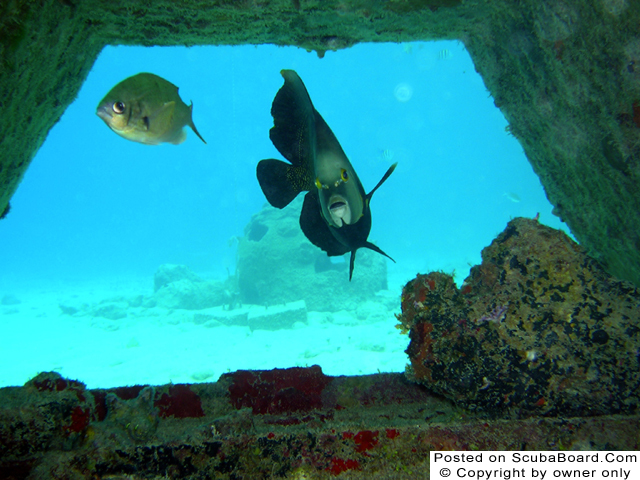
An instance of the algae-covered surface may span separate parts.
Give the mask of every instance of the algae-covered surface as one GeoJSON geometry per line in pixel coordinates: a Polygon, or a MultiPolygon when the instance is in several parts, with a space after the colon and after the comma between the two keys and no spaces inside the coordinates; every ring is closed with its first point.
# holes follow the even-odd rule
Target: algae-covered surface
{"type": "Polygon", "coordinates": [[[131,386],[112,389],[87,389],[83,384],[52,373],[43,373],[23,387],[0,389],[0,444],[3,448],[0,472],[6,478],[58,478],[59,474],[76,479],[201,478],[368,478],[403,479],[429,476],[429,453],[434,450],[535,450],[580,449],[634,450],[638,448],[638,416],[497,421],[483,419],[458,409],[419,386],[407,382],[401,374],[343,377],[326,376],[318,366],[266,371],[239,371],[224,376],[216,383],[196,385],[131,386]]]}

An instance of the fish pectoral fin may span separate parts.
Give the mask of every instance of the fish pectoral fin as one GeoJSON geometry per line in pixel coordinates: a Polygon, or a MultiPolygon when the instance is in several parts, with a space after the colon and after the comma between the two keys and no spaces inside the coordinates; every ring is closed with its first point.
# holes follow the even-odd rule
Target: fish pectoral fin
{"type": "Polygon", "coordinates": [[[174,114],[176,105],[175,101],[165,103],[153,113],[145,117],[145,122],[148,130],[152,130],[156,133],[164,133],[169,130],[173,121],[174,114]]]}
{"type": "Polygon", "coordinates": [[[395,260],[375,245],[367,241],[363,246],[364,247],[374,251],[381,254],[396,263],[395,260]]]}
{"type": "Polygon", "coordinates": [[[266,159],[259,162],[256,169],[257,177],[263,192],[269,203],[273,206],[281,209],[288,205],[302,190],[295,185],[294,177],[292,174],[292,165],[280,160],[272,159],[266,159]]]}
{"type": "Polygon", "coordinates": [[[371,198],[373,194],[388,178],[393,172],[397,166],[397,162],[392,165],[389,168],[375,187],[367,194],[367,198],[371,198]]]}
{"type": "Polygon", "coordinates": [[[303,206],[300,217],[300,226],[304,234],[310,242],[321,249],[326,252],[328,256],[338,256],[343,255],[349,251],[349,248],[337,240],[332,233],[331,229],[322,216],[319,201],[315,192],[308,192],[305,196],[303,206]]]}

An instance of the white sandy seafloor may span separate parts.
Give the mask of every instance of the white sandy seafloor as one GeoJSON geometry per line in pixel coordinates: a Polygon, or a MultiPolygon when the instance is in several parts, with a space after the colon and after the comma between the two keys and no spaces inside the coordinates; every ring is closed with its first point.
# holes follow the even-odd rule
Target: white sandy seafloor
{"type": "MultiPolygon", "coordinates": [[[[127,385],[208,382],[216,381],[223,373],[240,369],[265,369],[320,365],[326,375],[353,375],[403,371],[407,362],[406,349],[409,339],[397,330],[395,314],[400,312],[401,280],[389,281],[390,290],[382,291],[356,311],[324,312],[307,312],[307,323],[297,322],[290,328],[271,331],[239,326],[226,326],[214,321],[199,323],[193,321],[196,311],[127,305],[132,299],[150,297],[153,293],[153,278],[112,278],[92,281],[57,280],[39,285],[13,283],[0,285],[0,387],[21,385],[42,371],[55,371],[66,377],[84,382],[88,388],[104,388],[127,385]],[[71,315],[62,312],[61,305],[93,306],[113,302],[125,305],[126,317],[114,320],[81,312],[71,315]]],[[[258,306],[243,306],[249,309],[265,309],[258,306]]]]}

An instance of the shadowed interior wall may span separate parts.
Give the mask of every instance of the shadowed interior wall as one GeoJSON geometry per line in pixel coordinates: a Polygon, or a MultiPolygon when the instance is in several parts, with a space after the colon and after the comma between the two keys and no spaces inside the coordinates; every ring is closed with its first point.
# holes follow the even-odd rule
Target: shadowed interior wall
{"type": "Polygon", "coordinates": [[[557,214],[566,223],[582,245],[614,275],[640,285],[640,29],[640,3],[629,0],[521,0],[517,2],[502,0],[366,0],[186,1],[10,0],[0,3],[0,216],[6,209],[26,169],[48,133],[77,94],[96,57],[105,45],[184,45],[261,44],[296,45],[321,54],[363,42],[400,42],[457,38],[465,44],[496,103],[510,123],[509,130],[520,141],[557,214]]]}

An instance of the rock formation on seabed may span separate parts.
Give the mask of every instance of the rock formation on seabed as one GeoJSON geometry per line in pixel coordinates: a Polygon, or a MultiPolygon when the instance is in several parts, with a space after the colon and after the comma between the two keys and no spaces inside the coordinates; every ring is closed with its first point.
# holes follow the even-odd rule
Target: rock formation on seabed
{"type": "Polygon", "coordinates": [[[299,223],[302,200],[302,196],[281,210],[267,205],[251,219],[245,228],[245,236],[239,239],[237,269],[238,288],[243,303],[268,306],[301,300],[305,300],[309,310],[322,311],[355,310],[365,300],[375,298],[375,292],[387,289],[387,259],[375,252],[365,249],[358,249],[352,281],[349,281],[349,254],[343,257],[332,257],[340,261],[334,263],[324,252],[309,242],[302,232],[299,223]]]}
{"type": "Polygon", "coordinates": [[[399,327],[410,334],[408,377],[468,408],[498,415],[524,416],[541,415],[593,415],[636,412],[639,404],[640,291],[630,283],[610,277],[596,261],[586,255],[581,247],[562,232],[542,225],[535,220],[516,218],[482,253],[482,263],[472,268],[470,275],[459,290],[450,276],[436,272],[418,276],[404,287],[399,327]]]}

